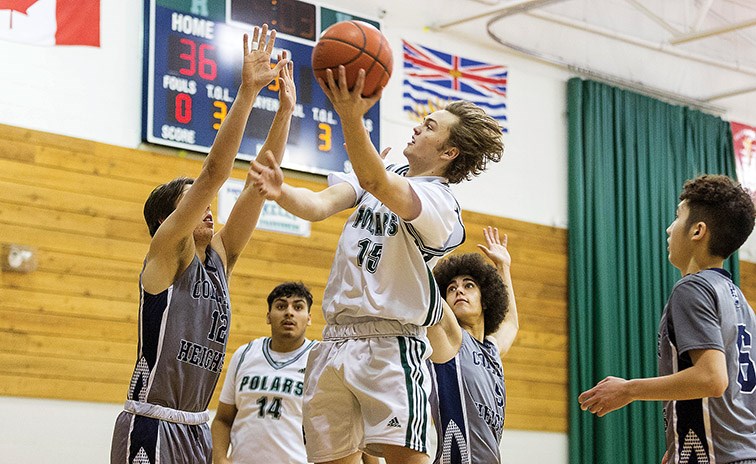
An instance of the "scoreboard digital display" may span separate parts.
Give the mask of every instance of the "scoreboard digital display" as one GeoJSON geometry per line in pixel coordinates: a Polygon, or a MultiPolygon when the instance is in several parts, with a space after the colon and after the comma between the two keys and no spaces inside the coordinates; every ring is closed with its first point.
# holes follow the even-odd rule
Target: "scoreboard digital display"
{"type": "MultiPolygon", "coordinates": [[[[381,26],[375,21],[299,0],[145,0],[145,57],[143,123],[144,139],[151,143],[205,153],[209,152],[219,128],[230,108],[240,84],[243,34],[264,23],[277,30],[274,57],[285,49],[293,60],[297,101],[283,163],[285,168],[320,174],[349,169],[341,127],[336,113],[315,79],[311,67],[311,54],[316,41],[322,31],[332,24],[342,20],[357,19],[381,26]]],[[[278,84],[277,79],[262,90],[256,100],[242,141],[238,158],[249,160],[256,156],[267,134],[278,106],[278,84]]],[[[363,118],[373,144],[379,146],[380,105],[376,105],[363,118]]]]}

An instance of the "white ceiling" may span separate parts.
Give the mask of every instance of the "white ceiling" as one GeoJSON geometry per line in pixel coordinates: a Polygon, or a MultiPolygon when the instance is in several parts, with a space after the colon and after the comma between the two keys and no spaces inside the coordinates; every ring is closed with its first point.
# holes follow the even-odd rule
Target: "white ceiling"
{"type": "Polygon", "coordinates": [[[646,90],[653,95],[675,97],[710,111],[727,113],[749,119],[743,122],[756,123],[756,0],[464,0],[453,3],[464,8],[440,8],[427,10],[427,23],[435,30],[485,37],[489,41],[545,61],[567,67],[575,72],[646,90]]]}
{"type": "Polygon", "coordinates": [[[337,7],[385,18],[389,27],[429,28],[459,39],[512,50],[571,69],[574,74],[601,77],[608,81],[645,91],[660,98],[678,96],[685,103],[750,124],[756,124],[756,0],[323,0],[337,7]]]}

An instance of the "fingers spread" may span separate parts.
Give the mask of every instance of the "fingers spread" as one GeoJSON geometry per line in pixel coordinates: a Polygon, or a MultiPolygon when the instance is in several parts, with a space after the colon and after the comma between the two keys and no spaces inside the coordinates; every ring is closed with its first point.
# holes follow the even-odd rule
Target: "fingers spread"
{"type": "Polygon", "coordinates": [[[260,32],[259,39],[257,42],[257,50],[264,50],[268,33],[268,25],[264,23],[260,32]]]}
{"type": "Polygon", "coordinates": [[[270,38],[265,49],[266,53],[271,54],[273,50],[276,37],[276,31],[275,29],[271,31],[270,38]]]}

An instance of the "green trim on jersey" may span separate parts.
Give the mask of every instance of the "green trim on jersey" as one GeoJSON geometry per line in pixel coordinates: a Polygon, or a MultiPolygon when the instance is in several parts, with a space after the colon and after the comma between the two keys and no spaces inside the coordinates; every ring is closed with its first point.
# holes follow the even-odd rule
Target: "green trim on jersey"
{"type": "Polygon", "coordinates": [[[404,371],[409,408],[409,413],[405,443],[407,448],[422,452],[427,452],[426,437],[428,414],[427,408],[428,398],[422,387],[424,380],[422,371],[423,357],[425,350],[424,343],[416,339],[405,337],[397,337],[400,349],[402,367],[404,371]]]}
{"type": "Polygon", "coordinates": [[[283,362],[275,361],[270,354],[270,349],[271,337],[265,337],[263,341],[262,351],[265,358],[269,365],[275,369],[280,369],[289,365],[297,361],[303,355],[309,351],[316,342],[317,341],[312,340],[298,353],[294,357],[283,362]]]}
{"type": "Polygon", "coordinates": [[[430,296],[430,300],[427,317],[422,326],[430,326],[439,322],[443,313],[440,309],[441,304],[437,297],[437,296],[441,296],[434,276],[431,270],[426,265],[426,268],[429,280],[430,296]]]}

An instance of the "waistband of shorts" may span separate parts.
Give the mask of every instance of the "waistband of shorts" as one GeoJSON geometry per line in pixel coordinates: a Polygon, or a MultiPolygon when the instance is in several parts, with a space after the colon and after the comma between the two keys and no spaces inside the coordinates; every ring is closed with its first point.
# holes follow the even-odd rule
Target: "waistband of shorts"
{"type": "Polygon", "coordinates": [[[326,325],[323,331],[323,338],[325,341],[332,340],[396,336],[425,337],[427,332],[426,327],[409,324],[403,324],[397,321],[391,320],[375,320],[350,324],[338,325],[326,325]]]}
{"type": "Polygon", "coordinates": [[[125,411],[133,414],[152,418],[174,423],[190,425],[199,425],[209,422],[209,411],[195,412],[182,411],[158,405],[130,400],[126,400],[124,407],[125,411]]]}

